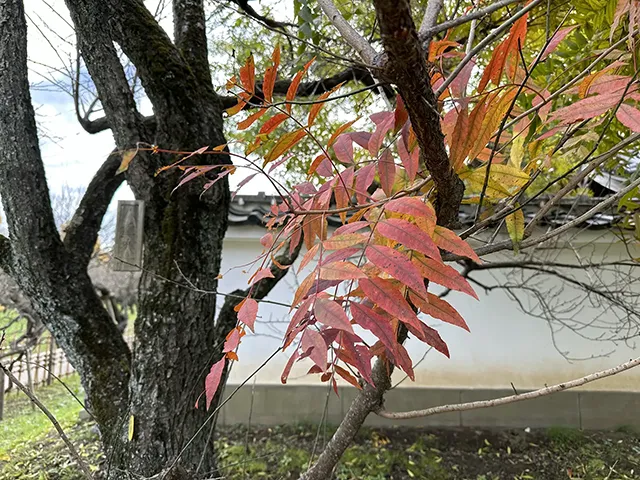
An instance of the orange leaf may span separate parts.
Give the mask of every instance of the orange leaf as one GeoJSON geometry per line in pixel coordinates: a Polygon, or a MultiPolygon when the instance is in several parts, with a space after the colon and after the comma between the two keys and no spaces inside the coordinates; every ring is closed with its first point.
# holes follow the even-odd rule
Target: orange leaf
{"type": "Polygon", "coordinates": [[[326,280],[346,280],[362,278],[366,278],[366,276],[357,266],[350,262],[342,261],[337,261],[322,266],[320,270],[320,278],[326,280]]]}
{"type": "Polygon", "coordinates": [[[423,276],[433,282],[453,290],[465,293],[477,299],[477,295],[464,277],[456,270],[448,265],[436,261],[418,254],[413,256],[412,262],[420,269],[423,276]]]}
{"type": "Polygon", "coordinates": [[[240,77],[242,85],[245,90],[252,95],[255,91],[255,67],[253,55],[249,55],[246,62],[244,66],[240,68],[240,77]]]}
{"type": "Polygon", "coordinates": [[[334,366],[336,373],[349,383],[359,389],[362,389],[357,380],[346,370],[338,365],[334,365],[334,366]]]}
{"type": "Polygon", "coordinates": [[[260,129],[259,134],[268,134],[272,132],[276,128],[284,121],[289,118],[287,114],[283,113],[278,113],[272,117],[267,120],[260,129]]]}
{"type": "Polygon", "coordinates": [[[292,303],[292,309],[299,304],[301,300],[305,297],[313,285],[317,275],[317,272],[314,270],[301,282],[294,296],[294,299],[292,303]]]}
{"type": "Polygon", "coordinates": [[[436,244],[441,248],[452,253],[469,258],[477,263],[481,263],[480,259],[468,243],[463,240],[456,234],[450,230],[440,226],[436,226],[434,232],[434,236],[433,238],[436,244]]]}
{"type": "Polygon", "coordinates": [[[486,107],[478,105],[471,114],[469,120],[469,148],[468,157],[473,160],[484,148],[493,136],[507,112],[517,93],[517,89],[511,88],[500,98],[496,99],[497,94],[489,96],[486,101],[486,107]],[[474,115],[477,109],[479,109],[477,115],[474,115]],[[473,143],[470,142],[474,139],[473,143]]]}
{"type": "Polygon", "coordinates": [[[273,97],[273,91],[275,83],[277,76],[277,72],[280,60],[280,48],[278,44],[273,51],[272,58],[272,66],[268,67],[265,72],[263,84],[262,88],[265,100],[268,102],[271,102],[273,97]]]}
{"type": "Polygon", "coordinates": [[[327,147],[330,147],[342,133],[352,126],[359,118],[356,119],[351,121],[344,124],[343,124],[336,129],[329,139],[327,143],[327,147]]]}
{"type": "Polygon", "coordinates": [[[470,331],[468,326],[462,317],[449,303],[435,295],[428,292],[428,302],[417,295],[410,293],[410,297],[413,304],[417,306],[422,312],[427,314],[444,322],[457,326],[466,330],[470,331]]]}
{"type": "Polygon", "coordinates": [[[237,124],[237,128],[240,130],[244,130],[248,128],[256,121],[261,117],[267,112],[267,109],[260,109],[260,110],[251,115],[246,119],[242,121],[237,124]]]}
{"type": "Polygon", "coordinates": [[[329,91],[324,93],[317,98],[315,102],[310,109],[308,116],[308,120],[307,125],[310,126],[314,123],[320,111],[324,106],[326,102],[325,101],[327,98],[342,86],[343,86],[345,82],[341,82],[329,91]]]}
{"type": "Polygon", "coordinates": [[[515,65],[519,60],[519,48],[523,48],[527,31],[527,25],[528,13],[517,20],[512,26],[508,36],[494,51],[489,63],[486,67],[478,87],[478,92],[482,93],[490,80],[494,85],[498,86],[506,65],[507,61],[510,57],[515,57],[515,65]]]}
{"type": "Polygon", "coordinates": [[[306,136],[307,132],[303,129],[299,129],[285,134],[280,138],[269,152],[264,158],[264,165],[265,165],[275,160],[295,145],[306,136]]]}
{"type": "MultiPolygon", "coordinates": [[[[297,93],[298,88],[302,78],[308,70],[311,65],[315,60],[315,57],[307,63],[303,68],[303,69],[297,72],[288,89],[286,96],[286,101],[289,102],[293,101],[297,93]]],[[[286,103],[286,109],[290,114],[292,105],[290,103],[286,103]]]]}

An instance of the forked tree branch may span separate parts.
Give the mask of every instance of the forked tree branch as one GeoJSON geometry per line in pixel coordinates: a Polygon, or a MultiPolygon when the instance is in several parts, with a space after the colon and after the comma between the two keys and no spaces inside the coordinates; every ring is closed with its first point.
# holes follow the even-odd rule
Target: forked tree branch
{"type": "Polygon", "coordinates": [[[640,365],[640,357],[629,361],[612,368],[587,375],[581,378],[547,387],[526,393],[513,395],[490,400],[446,405],[419,410],[400,412],[393,412],[381,409],[374,413],[384,418],[397,420],[419,418],[442,413],[465,411],[486,408],[508,404],[536,398],[578,387],[609,376],[615,375],[640,365]]]}
{"type": "Polygon", "coordinates": [[[104,216],[115,193],[124,180],[124,175],[116,174],[122,160],[121,156],[117,151],[113,151],[95,175],[86,190],[76,210],[65,231],[64,243],[72,258],[83,267],[87,265],[91,257],[104,216]]]}
{"type": "Polygon", "coordinates": [[[370,43],[355,30],[346,20],[334,4],[332,0],[318,0],[318,3],[330,22],[339,32],[343,38],[350,46],[354,48],[361,58],[369,65],[373,65],[376,57],[377,53],[370,43]]]}
{"type": "MultiPolygon", "coordinates": [[[[427,33],[432,31],[437,24],[438,15],[444,7],[444,0],[429,0],[427,6],[425,14],[418,33],[420,38],[424,42],[427,38],[427,33]]],[[[436,33],[433,33],[428,37],[430,38],[436,33]]]]}
{"type": "Polygon", "coordinates": [[[17,387],[20,390],[46,415],[58,433],[58,434],[67,447],[73,458],[85,477],[89,480],[93,480],[93,477],[88,466],[79,454],[73,444],[67,436],[55,417],[37,397],[18,380],[12,372],[1,363],[0,364],[0,368],[17,387]]]}
{"type": "MultiPolygon", "coordinates": [[[[429,10],[428,8],[419,31],[420,40],[423,42],[427,41],[434,36],[439,33],[464,24],[474,20],[479,19],[496,11],[503,7],[521,0],[500,0],[483,8],[475,10],[471,13],[440,23],[427,22],[429,15],[429,10]]],[[[429,1],[429,6],[432,4],[429,1]]]]}

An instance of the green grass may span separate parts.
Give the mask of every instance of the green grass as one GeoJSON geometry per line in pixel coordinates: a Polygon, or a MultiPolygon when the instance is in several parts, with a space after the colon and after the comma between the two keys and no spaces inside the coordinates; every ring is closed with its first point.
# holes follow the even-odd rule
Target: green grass
{"type": "MultiPolygon", "coordinates": [[[[45,480],[49,479],[70,480],[78,478],[77,470],[64,446],[54,430],[49,420],[40,410],[32,408],[30,400],[20,391],[5,395],[5,418],[0,423],[0,479],[5,480],[17,478],[45,480]]],[[[79,414],[82,409],[80,405],[60,383],[37,389],[35,393],[56,418],[71,440],[77,445],[81,455],[96,469],[101,455],[96,435],[91,430],[90,424],[78,422],[79,414]]],[[[82,391],[78,376],[74,375],[63,379],[70,389],[82,401],[82,391]]]]}
{"type": "MultiPolygon", "coordinates": [[[[566,478],[585,480],[628,480],[640,478],[640,440],[637,433],[621,429],[615,432],[585,432],[564,428],[553,428],[526,433],[522,430],[363,428],[352,445],[347,449],[333,476],[337,480],[414,480],[552,480],[566,478]]],[[[317,426],[311,425],[256,427],[249,430],[242,426],[220,427],[216,443],[221,474],[229,480],[263,479],[267,480],[296,479],[307,467],[314,451],[316,457],[335,429],[328,427],[322,430],[316,446],[317,426]]],[[[23,395],[13,393],[6,398],[6,420],[0,423],[0,480],[80,480],[81,476],[64,445],[43,414],[32,410],[30,403],[23,395]]],[[[92,469],[97,470],[102,459],[98,439],[91,422],[77,420],[81,407],[60,385],[37,389],[37,395],[59,420],[65,431],[92,469]]],[[[73,392],[81,397],[81,389],[77,375],[66,379],[73,392]]]]}

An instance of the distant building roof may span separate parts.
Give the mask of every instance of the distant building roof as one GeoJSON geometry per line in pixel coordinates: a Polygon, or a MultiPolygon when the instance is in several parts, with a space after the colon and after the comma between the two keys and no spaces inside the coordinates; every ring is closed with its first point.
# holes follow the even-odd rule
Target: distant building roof
{"type": "MultiPolygon", "coordinates": [[[[229,221],[231,225],[264,225],[266,216],[270,213],[271,204],[281,203],[280,197],[267,195],[260,193],[256,195],[237,195],[230,206],[229,221]]],[[[564,198],[548,212],[541,221],[539,225],[559,226],[567,223],[579,217],[607,198],[599,197],[577,196],[579,197],[564,198]]],[[[623,219],[624,215],[617,212],[617,204],[614,204],[593,216],[584,222],[580,226],[584,228],[597,229],[609,228],[617,224],[623,219]]],[[[529,202],[523,201],[523,211],[526,221],[530,221],[550,197],[539,197],[529,202]]],[[[459,219],[462,228],[473,225],[477,205],[462,204],[460,208],[459,219]]],[[[342,224],[338,215],[328,217],[328,225],[337,226],[342,224]]]]}

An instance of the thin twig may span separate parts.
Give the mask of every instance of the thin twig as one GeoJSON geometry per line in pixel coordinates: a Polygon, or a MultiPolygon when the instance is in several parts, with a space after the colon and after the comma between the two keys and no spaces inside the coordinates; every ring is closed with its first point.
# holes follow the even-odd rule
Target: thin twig
{"type": "Polygon", "coordinates": [[[638,357],[615,367],[601,371],[570,381],[547,387],[530,392],[513,395],[490,400],[446,405],[419,410],[403,412],[392,412],[384,410],[380,410],[374,413],[384,418],[393,419],[406,419],[419,418],[441,413],[465,411],[492,407],[521,401],[540,397],[577,387],[584,385],[588,383],[620,373],[640,365],[640,357],[638,357]]]}
{"type": "Polygon", "coordinates": [[[39,401],[37,397],[14,376],[11,371],[6,368],[1,362],[0,364],[0,368],[17,387],[30,399],[32,403],[36,405],[48,418],[69,450],[72,456],[87,479],[92,480],[93,477],[88,466],[79,454],[69,439],[53,414],[39,401]]]}

